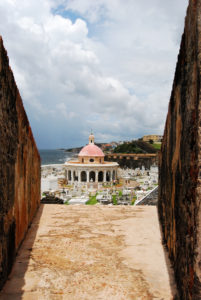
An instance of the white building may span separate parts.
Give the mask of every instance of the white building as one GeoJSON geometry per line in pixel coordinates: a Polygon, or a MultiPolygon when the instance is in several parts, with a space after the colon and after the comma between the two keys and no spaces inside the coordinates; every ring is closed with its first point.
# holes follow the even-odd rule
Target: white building
{"type": "Polygon", "coordinates": [[[80,184],[95,183],[93,184],[107,183],[105,182],[111,183],[117,179],[117,175],[118,163],[114,162],[108,162],[104,161],[104,153],[99,147],[94,144],[94,136],[92,133],[89,137],[89,143],[87,146],[83,147],[78,156],[78,160],[74,161],[67,161],[64,166],[65,166],[66,172],[65,172],[68,183],[72,184],[76,182],[80,184]]]}

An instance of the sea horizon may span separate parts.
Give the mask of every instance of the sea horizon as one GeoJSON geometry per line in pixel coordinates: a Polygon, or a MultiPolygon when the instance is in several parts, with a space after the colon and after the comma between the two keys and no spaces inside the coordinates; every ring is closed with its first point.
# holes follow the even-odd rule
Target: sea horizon
{"type": "Polygon", "coordinates": [[[75,153],[69,152],[68,152],[64,149],[39,149],[38,148],[41,159],[41,165],[61,164],[65,163],[67,161],[72,157],[76,154],[75,153]]]}

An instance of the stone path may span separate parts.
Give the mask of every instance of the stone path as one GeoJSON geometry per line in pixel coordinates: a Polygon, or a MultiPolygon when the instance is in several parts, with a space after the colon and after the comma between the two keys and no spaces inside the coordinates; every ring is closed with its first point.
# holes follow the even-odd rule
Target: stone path
{"type": "Polygon", "coordinates": [[[135,207],[128,206],[124,207],[93,206],[41,205],[40,209],[17,256],[15,265],[0,295],[0,299],[16,299],[36,300],[51,299],[80,300],[85,299],[89,300],[102,299],[107,300],[146,299],[173,299],[174,289],[174,283],[172,279],[171,270],[162,245],[156,207],[139,206],[135,207]]]}

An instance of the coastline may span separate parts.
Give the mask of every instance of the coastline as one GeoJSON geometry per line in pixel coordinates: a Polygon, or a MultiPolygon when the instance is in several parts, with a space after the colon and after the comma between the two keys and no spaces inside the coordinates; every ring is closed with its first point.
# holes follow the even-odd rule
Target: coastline
{"type": "Polygon", "coordinates": [[[62,166],[65,164],[63,163],[61,164],[44,164],[40,166],[43,167],[51,167],[49,166],[53,167],[62,166]]]}
{"type": "Polygon", "coordinates": [[[61,150],[53,149],[45,150],[39,150],[40,155],[41,159],[41,166],[55,165],[59,165],[63,164],[74,156],[74,154],[72,153],[68,153],[61,150]]]}

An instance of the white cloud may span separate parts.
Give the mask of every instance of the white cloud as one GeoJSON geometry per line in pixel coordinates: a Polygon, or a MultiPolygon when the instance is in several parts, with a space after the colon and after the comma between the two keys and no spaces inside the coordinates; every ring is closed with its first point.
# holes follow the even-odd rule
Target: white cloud
{"type": "Polygon", "coordinates": [[[166,2],[158,0],[125,0],[67,0],[45,0],[41,1],[29,0],[5,0],[0,3],[0,33],[3,37],[18,86],[22,95],[31,125],[39,147],[62,147],[86,143],[88,133],[92,127],[97,137],[100,141],[124,139],[130,139],[149,133],[162,133],[169,99],[186,7],[188,0],[170,0],[166,2]]]}

